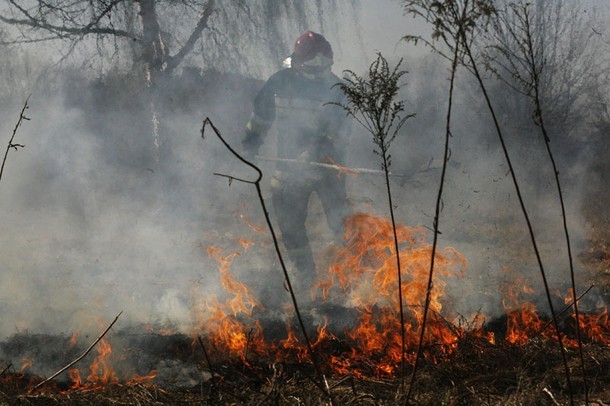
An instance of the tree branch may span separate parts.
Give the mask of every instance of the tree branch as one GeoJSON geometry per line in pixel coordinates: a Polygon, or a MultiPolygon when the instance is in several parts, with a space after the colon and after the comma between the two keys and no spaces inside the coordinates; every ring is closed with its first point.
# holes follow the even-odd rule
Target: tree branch
{"type": "Polygon", "coordinates": [[[21,144],[17,144],[13,143],[15,137],[18,129],[20,127],[24,120],[29,120],[29,118],[25,116],[25,111],[29,108],[28,104],[29,96],[28,96],[21,111],[20,116],[14,129],[11,137],[8,143],[0,169],[0,179],[1,181],[4,168],[7,160],[8,154],[11,148],[16,150],[25,146],[21,144]]]}
{"type": "Polygon", "coordinates": [[[195,44],[200,37],[204,29],[208,28],[208,20],[213,12],[214,0],[208,0],[201,17],[198,22],[195,28],[185,43],[177,53],[169,58],[167,69],[171,72],[174,69],[181,63],[185,56],[193,50],[195,44]]]}
{"type": "Polygon", "coordinates": [[[52,24],[46,21],[43,16],[39,17],[32,16],[27,10],[17,4],[14,0],[10,0],[10,3],[22,13],[26,18],[24,19],[14,18],[10,18],[0,15],[0,21],[8,24],[26,26],[36,29],[46,30],[56,34],[57,38],[63,39],[67,36],[84,36],[92,34],[103,35],[110,35],[127,38],[131,39],[135,37],[134,33],[122,30],[106,27],[98,27],[96,26],[102,18],[110,12],[112,8],[125,0],[114,0],[98,15],[86,25],[82,26],[74,26],[58,25],[52,24]]]}

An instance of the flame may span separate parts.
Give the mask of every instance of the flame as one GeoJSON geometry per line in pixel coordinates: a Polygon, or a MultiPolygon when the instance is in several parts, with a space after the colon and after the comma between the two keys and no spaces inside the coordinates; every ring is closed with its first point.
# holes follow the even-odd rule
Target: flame
{"type": "Polygon", "coordinates": [[[295,357],[298,362],[302,362],[306,360],[308,355],[307,353],[308,349],[302,344],[294,330],[291,325],[287,325],[287,337],[279,342],[279,351],[276,355],[276,359],[283,361],[289,360],[291,356],[295,357]]]}
{"type": "Polygon", "coordinates": [[[219,262],[219,269],[222,287],[229,293],[235,296],[228,302],[228,306],[234,316],[242,312],[247,314],[251,314],[254,308],[261,305],[250,293],[247,286],[233,278],[229,272],[233,258],[239,254],[235,253],[224,256],[224,252],[217,247],[209,247],[207,250],[208,255],[219,262]]]}
{"type": "Polygon", "coordinates": [[[148,324],[143,327],[148,331],[148,332],[164,336],[170,336],[175,334],[178,332],[174,329],[166,329],[160,328],[162,329],[155,328],[152,324],[148,324]]]}
{"type": "Polygon", "coordinates": [[[20,373],[24,372],[25,370],[33,365],[33,361],[34,360],[25,358],[26,359],[22,359],[21,364],[21,366],[19,370],[20,373]]]}
{"type": "MultiPolygon", "coordinates": [[[[584,332],[584,336],[593,342],[607,346],[610,346],[610,323],[607,306],[598,314],[584,314],[579,311],[579,324],[582,332],[584,332]]],[[[572,316],[575,320],[575,315],[573,312],[572,316]]]]}
{"type": "Polygon", "coordinates": [[[486,316],[480,313],[476,313],[471,316],[469,320],[466,320],[466,329],[471,336],[479,339],[483,341],[483,342],[487,342],[493,345],[496,344],[496,341],[494,332],[488,331],[485,328],[486,316]]]}
{"type": "MultiPolygon", "coordinates": [[[[548,339],[558,339],[551,322],[545,322],[540,316],[534,303],[524,299],[524,295],[536,293],[525,278],[518,276],[514,276],[513,281],[503,289],[504,298],[503,305],[507,313],[507,327],[506,342],[517,345],[525,345],[529,339],[540,335],[548,339]]],[[[583,339],[603,345],[610,346],[610,333],[607,307],[600,312],[596,314],[579,312],[579,324],[583,339]]],[[[566,347],[575,348],[579,345],[577,341],[562,334],[562,342],[566,347]]],[[[568,305],[572,303],[573,296],[571,288],[564,298],[564,303],[568,305]]],[[[574,311],[572,309],[572,320],[576,319],[574,311]]]]}
{"type": "Polygon", "coordinates": [[[348,174],[353,175],[357,174],[357,172],[344,166],[338,164],[332,157],[328,156],[324,157],[323,161],[331,165],[335,166],[338,172],[336,175],[337,178],[340,179],[342,175],[348,174]]]}
{"type": "MultiPolygon", "coordinates": [[[[581,308],[579,312],[579,325],[582,336],[593,342],[608,346],[610,345],[610,326],[607,307],[605,307],[597,314],[583,313],[581,308]]],[[[574,296],[573,290],[569,289],[569,293],[564,296],[564,303],[567,305],[572,305],[574,296]]],[[[572,319],[576,320],[576,315],[572,306],[572,319]]],[[[572,346],[576,347],[578,342],[572,342],[572,346]]]]}
{"type": "Polygon", "coordinates": [[[147,383],[156,378],[157,376],[157,370],[153,369],[150,373],[151,374],[143,376],[136,374],[132,375],[132,376],[127,383],[130,384],[140,384],[147,383]]]}
{"type": "MultiPolygon", "coordinates": [[[[112,351],[112,347],[106,339],[102,338],[96,345],[97,355],[89,367],[90,373],[83,382],[79,369],[75,368],[68,371],[68,375],[73,384],[67,391],[90,390],[101,390],[107,386],[119,384],[120,380],[111,365],[112,351]]],[[[125,380],[127,384],[141,384],[156,378],[157,370],[152,370],[149,375],[142,376],[137,374],[132,375],[129,379],[125,380]]]]}
{"type": "Polygon", "coordinates": [[[545,324],[539,315],[536,306],[533,302],[524,300],[524,295],[531,295],[535,293],[534,289],[530,285],[527,279],[514,273],[511,269],[505,267],[504,271],[509,275],[512,280],[508,283],[504,284],[501,289],[503,299],[502,304],[507,314],[507,330],[505,339],[508,343],[516,345],[524,345],[532,338],[541,333],[548,337],[552,337],[554,333],[552,332],[549,323],[545,324]]]}
{"type": "MultiPolygon", "coordinates": [[[[343,246],[333,245],[327,250],[328,266],[318,270],[318,278],[310,295],[314,302],[333,302],[356,310],[354,323],[344,328],[340,340],[326,319],[317,326],[317,332],[309,337],[313,349],[334,373],[363,377],[393,378],[399,373],[402,356],[408,362],[414,362],[418,345],[428,285],[432,250],[423,227],[410,227],[400,224],[396,225],[401,272],[401,289],[404,303],[399,303],[397,267],[393,225],[386,217],[358,212],[346,219],[343,246]],[[401,327],[404,332],[405,352],[403,356],[401,327]],[[400,305],[404,313],[404,326],[400,320],[400,305]]],[[[222,298],[212,296],[201,302],[194,294],[196,322],[194,333],[203,332],[217,354],[226,354],[249,365],[258,356],[277,361],[311,362],[301,331],[294,328],[294,318],[287,317],[285,336],[272,341],[266,341],[261,323],[254,317],[265,309],[244,283],[237,280],[230,270],[239,252],[227,252],[213,246],[206,249],[208,256],[217,261],[220,281],[226,295],[222,298]]],[[[453,314],[444,293],[449,279],[462,277],[467,270],[468,260],[452,247],[437,247],[434,260],[435,265],[423,346],[424,357],[433,362],[442,362],[453,355],[466,336],[486,345],[497,345],[496,336],[485,328],[485,316],[479,313],[468,318],[453,314]]],[[[504,342],[513,345],[524,345],[537,335],[547,339],[557,339],[552,325],[540,316],[533,301],[527,298],[536,294],[528,280],[507,269],[510,281],[502,286],[502,304],[507,314],[507,328],[504,342]]],[[[598,315],[581,314],[579,322],[590,340],[609,345],[608,315],[606,311],[598,315]]],[[[245,253],[250,244],[244,244],[245,237],[238,241],[245,253]]],[[[573,346],[574,342],[564,338],[566,346],[573,346]]],[[[484,351],[482,346],[474,349],[484,351]]]]}
{"type": "Polygon", "coordinates": [[[248,251],[249,247],[253,246],[254,244],[254,242],[246,240],[240,237],[241,238],[238,238],[237,242],[243,247],[244,253],[248,251]]]}
{"type": "Polygon", "coordinates": [[[258,226],[253,223],[246,214],[244,214],[247,210],[246,204],[244,202],[241,206],[240,210],[236,211],[234,214],[247,225],[250,229],[256,233],[263,233],[265,230],[265,226],[261,225],[258,226]]]}
{"type": "MultiPolygon", "coordinates": [[[[386,217],[358,213],[345,220],[345,246],[330,248],[330,266],[320,276],[312,294],[313,299],[344,298],[360,312],[355,324],[344,332],[354,350],[327,357],[331,368],[338,373],[349,370],[356,375],[364,375],[374,368],[374,375],[386,377],[395,375],[401,363],[401,342],[395,248],[392,224],[386,217]]],[[[308,350],[290,323],[287,323],[286,338],[271,343],[265,342],[262,327],[258,321],[243,322],[247,317],[251,317],[255,308],[264,310],[245,285],[230,275],[231,264],[238,254],[225,252],[214,246],[207,248],[208,255],[217,261],[221,284],[229,296],[224,302],[213,296],[205,302],[205,311],[199,311],[199,321],[196,328],[205,331],[215,347],[243,360],[247,350],[252,354],[274,354],[277,360],[295,359],[300,362],[308,359],[308,350]]],[[[402,273],[403,305],[408,316],[405,325],[405,343],[408,350],[407,358],[414,357],[426,294],[430,263],[431,245],[425,242],[424,228],[397,225],[402,273]]],[[[430,312],[430,324],[425,337],[427,342],[441,343],[442,351],[434,350],[434,354],[450,354],[456,346],[459,329],[448,320],[452,315],[439,316],[445,309],[443,302],[445,278],[462,276],[467,264],[466,259],[453,248],[437,250],[435,261],[436,275],[431,293],[430,312]]],[[[326,320],[317,327],[317,333],[311,341],[313,349],[322,348],[337,339],[326,320]]]]}
{"type": "Polygon", "coordinates": [[[209,257],[217,260],[221,285],[230,296],[223,302],[213,295],[196,310],[196,316],[198,320],[196,329],[210,331],[210,338],[216,347],[226,350],[230,355],[236,357],[247,364],[248,350],[262,355],[267,352],[262,334],[262,327],[258,321],[253,321],[250,326],[238,320],[238,316],[251,316],[255,308],[263,309],[263,307],[251,293],[246,284],[240,282],[231,275],[230,271],[233,259],[237,256],[237,252],[227,254],[218,247],[212,246],[206,250],[209,257]]]}
{"type": "MultiPolygon", "coordinates": [[[[323,299],[327,300],[334,288],[348,294],[349,300],[360,312],[357,324],[345,333],[359,348],[360,357],[355,357],[356,363],[373,358],[377,363],[376,375],[386,376],[395,374],[401,362],[401,342],[398,294],[398,279],[393,228],[392,224],[387,218],[363,213],[356,213],[345,221],[345,247],[336,251],[332,263],[317,285],[323,299]]],[[[431,245],[425,242],[425,233],[422,227],[408,227],[397,223],[396,230],[399,243],[399,253],[401,265],[401,284],[405,317],[405,345],[410,353],[406,356],[412,358],[419,339],[419,329],[422,318],[430,267],[431,245]]],[[[466,259],[454,249],[446,248],[438,251],[435,258],[435,273],[430,298],[430,323],[425,336],[426,341],[440,343],[445,353],[450,353],[455,346],[458,338],[451,322],[439,316],[444,310],[443,297],[447,278],[463,276],[467,265],[466,259]]]]}
{"type": "Polygon", "coordinates": [[[70,378],[73,384],[70,388],[70,390],[76,390],[80,389],[82,385],[82,381],[79,370],[75,368],[68,371],[69,378],[70,378]]]}
{"type": "Polygon", "coordinates": [[[76,347],[78,343],[78,337],[80,334],[80,330],[76,329],[74,330],[73,331],[72,335],[70,338],[68,344],[68,346],[70,349],[76,347]]]}
{"type": "Polygon", "coordinates": [[[115,372],[109,365],[108,358],[112,354],[112,349],[110,345],[105,339],[101,339],[96,347],[98,354],[89,368],[91,372],[87,378],[87,381],[96,384],[112,384],[119,383],[115,372]]]}

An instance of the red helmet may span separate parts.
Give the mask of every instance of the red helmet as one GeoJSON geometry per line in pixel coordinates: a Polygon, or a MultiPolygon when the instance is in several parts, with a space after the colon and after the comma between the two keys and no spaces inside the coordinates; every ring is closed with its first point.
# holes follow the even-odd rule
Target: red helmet
{"type": "Polygon", "coordinates": [[[308,31],[296,40],[293,54],[291,55],[292,61],[291,60],[292,67],[306,72],[309,71],[324,70],[330,67],[333,63],[333,52],[330,43],[321,35],[312,31],[308,31]]]}

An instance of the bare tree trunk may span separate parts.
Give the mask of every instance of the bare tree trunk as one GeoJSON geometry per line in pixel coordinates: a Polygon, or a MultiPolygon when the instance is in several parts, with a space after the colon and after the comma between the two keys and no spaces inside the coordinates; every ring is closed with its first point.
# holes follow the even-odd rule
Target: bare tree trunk
{"type": "Polygon", "coordinates": [[[153,158],[157,163],[161,160],[159,126],[158,106],[159,96],[157,86],[161,76],[164,72],[167,62],[167,49],[163,41],[155,6],[156,0],[135,0],[138,8],[137,12],[142,26],[141,61],[143,65],[144,73],[144,79],[150,104],[150,115],[151,133],[153,145],[153,158]]]}
{"type": "MultiPolygon", "coordinates": [[[[141,46],[142,52],[142,60],[151,75],[157,72],[161,72],[165,70],[167,66],[168,53],[162,37],[162,33],[159,24],[155,6],[155,0],[136,0],[138,7],[138,13],[142,27],[142,42],[141,46]]],[[[150,80],[154,82],[154,77],[150,80]]]]}

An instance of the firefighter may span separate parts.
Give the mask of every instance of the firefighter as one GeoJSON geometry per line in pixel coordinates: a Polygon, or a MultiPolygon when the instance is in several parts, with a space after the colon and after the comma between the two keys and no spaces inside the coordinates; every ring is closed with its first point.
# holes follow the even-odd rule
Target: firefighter
{"type": "Polygon", "coordinates": [[[267,81],[254,100],[253,114],[246,126],[246,133],[242,143],[246,155],[255,156],[265,137],[274,124],[277,132],[277,158],[301,161],[303,163],[277,162],[270,184],[273,205],[284,244],[290,258],[298,271],[302,283],[309,283],[315,273],[315,265],[305,225],[308,211],[308,202],[311,194],[315,191],[320,199],[329,226],[335,235],[335,241],[341,241],[343,230],[343,219],[348,212],[345,181],[343,176],[339,177],[337,173],[307,164],[307,162],[330,162],[343,163],[347,146],[345,126],[346,116],[343,109],[332,103],[343,103],[344,95],[339,86],[334,86],[341,81],[331,70],[333,63],[333,52],[330,44],[321,34],[308,31],[296,40],[293,52],[289,59],[290,65],[272,75],[267,81]]]}

